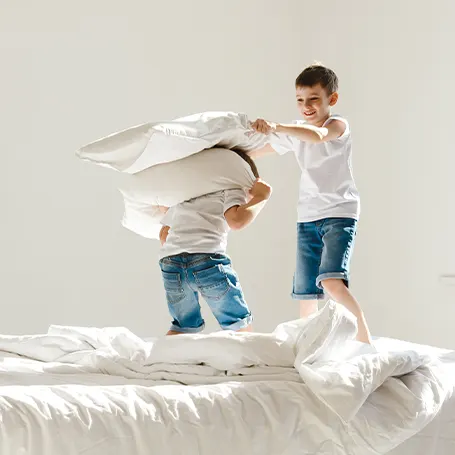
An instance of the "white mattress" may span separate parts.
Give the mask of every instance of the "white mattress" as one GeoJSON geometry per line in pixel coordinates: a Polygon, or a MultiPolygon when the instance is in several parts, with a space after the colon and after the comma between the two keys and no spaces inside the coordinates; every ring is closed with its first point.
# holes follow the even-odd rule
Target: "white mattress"
{"type": "Polygon", "coordinates": [[[351,341],[355,328],[350,314],[337,305],[329,304],[314,318],[306,322],[294,321],[281,325],[271,334],[236,334],[223,332],[206,336],[195,335],[142,340],[124,328],[93,328],[51,327],[47,334],[21,337],[0,336],[0,455],[121,455],[128,453],[139,455],[168,454],[203,455],[245,453],[252,455],[375,455],[388,452],[393,455],[450,455],[454,453],[455,389],[455,353],[383,338],[376,341],[377,352],[366,351],[364,346],[351,341]]]}

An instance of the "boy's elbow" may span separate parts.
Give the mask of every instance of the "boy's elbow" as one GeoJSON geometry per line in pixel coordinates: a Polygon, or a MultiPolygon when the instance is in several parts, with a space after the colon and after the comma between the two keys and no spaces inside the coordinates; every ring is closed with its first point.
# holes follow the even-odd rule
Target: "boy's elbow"
{"type": "Polygon", "coordinates": [[[228,222],[229,227],[233,230],[236,231],[243,229],[248,223],[247,224],[246,220],[240,219],[233,219],[228,222]]]}
{"type": "Polygon", "coordinates": [[[250,221],[250,217],[248,213],[236,211],[236,212],[231,215],[227,220],[228,226],[229,224],[230,229],[235,230],[240,230],[244,228],[248,225],[250,221]]]}

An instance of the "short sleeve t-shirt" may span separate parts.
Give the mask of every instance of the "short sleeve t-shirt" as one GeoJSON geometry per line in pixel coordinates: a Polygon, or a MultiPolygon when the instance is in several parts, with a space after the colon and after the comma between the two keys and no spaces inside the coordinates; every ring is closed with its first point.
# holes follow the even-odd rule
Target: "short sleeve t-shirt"
{"type": "MultiPolygon", "coordinates": [[[[358,219],[360,212],[360,197],[354,181],[352,166],[352,154],[351,133],[347,120],[337,115],[333,115],[325,122],[323,126],[336,119],[344,122],[346,126],[345,132],[338,138],[331,141],[319,143],[312,143],[304,142],[290,136],[281,137],[277,141],[272,141],[271,145],[280,155],[293,150],[301,170],[301,176],[299,188],[298,215],[298,222],[310,222],[326,218],[337,217],[358,219]]],[[[296,124],[306,123],[303,121],[296,124]]]]}
{"type": "Polygon", "coordinates": [[[247,202],[247,193],[241,189],[231,189],[205,195],[171,207],[162,220],[162,224],[170,227],[166,243],[161,247],[160,254],[161,258],[184,253],[217,253],[222,254],[226,253],[228,233],[230,229],[224,216],[225,212],[234,206],[242,205],[247,202]]]}

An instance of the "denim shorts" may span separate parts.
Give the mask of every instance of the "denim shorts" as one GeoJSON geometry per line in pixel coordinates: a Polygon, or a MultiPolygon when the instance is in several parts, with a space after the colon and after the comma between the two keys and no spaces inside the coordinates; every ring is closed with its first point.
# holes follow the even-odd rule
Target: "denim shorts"
{"type": "Polygon", "coordinates": [[[219,254],[195,254],[183,253],[178,255],[164,258],[160,260],[160,264],[169,311],[173,320],[171,330],[183,333],[196,333],[203,330],[205,325],[201,312],[199,301],[199,292],[207,303],[222,329],[227,330],[238,330],[246,327],[252,323],[252,316],[246,303],[237,275],[233,269],[230,260],[227,256],[219,254]]]}
{"type": "Polygon", "coordinates": [[[357,226],[357,220],[350,218],[327,218],[313,222],[297,223],[297,254],[292,296],[294,299],[303,300],[324,299],[324,292],[320,282],[326,278],[342,279],[347,287],[349,283],[349,273],[350,261],[353,249],[357,226]]]}

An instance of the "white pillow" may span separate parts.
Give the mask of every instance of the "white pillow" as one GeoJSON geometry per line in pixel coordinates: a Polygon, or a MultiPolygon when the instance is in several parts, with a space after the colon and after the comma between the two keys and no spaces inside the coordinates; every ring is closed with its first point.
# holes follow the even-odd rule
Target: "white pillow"
{"type": "Polygon", "coordinates": [[[157,207],[164,206],[169,207],[199,196],[226,189],[239,188],[250,189],[256,179],[248,163],[231,150],[219,148],[211,148],[179,160],[154,166],[128,177],[128,181],[120,190],[124,198],[125,210],[122,223],[124,227],[146,238],[158,238],[158,234],[161,227],[160,222],[164,214],[157,207]]]}
{"type": "Polygon", "coordinates": [[[227,148],[237,147],[247,151],[259,149],[266,145],[268,139],[265,135],[257,133],[252,130],[247,116],[241,113],[227,112],[205,112],[177,119],[170,122],[152,123],[147,123],[118,132],[84,146],[76,152],[77,156],[83,160],[126,173],[133,174],[156,165],[180,159],[209,148],[216,146],[227,148]]]}
{"type": "Polygon", "coordinates": [[[124,214],[122,220],[122,226],[136,234],[149,239],[159,239],[159,233],[162,226],[161,221],[163,214],[157,205],[148,205],[139,203],[133,199],[130,199],[127,195],[122,193],[124,202],[124,214]]]}

